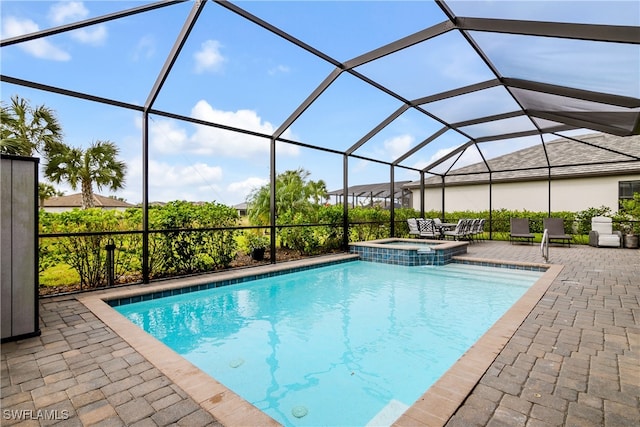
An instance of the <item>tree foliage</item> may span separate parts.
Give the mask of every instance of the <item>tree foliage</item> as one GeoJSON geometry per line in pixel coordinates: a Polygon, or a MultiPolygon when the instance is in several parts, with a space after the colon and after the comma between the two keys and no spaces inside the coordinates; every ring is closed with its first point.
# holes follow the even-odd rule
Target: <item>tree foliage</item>
{"type": "Polygon", "coordinates": [[[53,185],[39,181],[38,185],[38,189],[39,205],[42,209],[45,200],[54,196],[63,196],[64,194],[56,189],[53,185]]]}
{"type": "MultiPolygon", "coordinates": [[[[315,210],[327,197],[326,183],[322,180],[315,181],[309,180],[310,172],[300,168],[296,170],[288,170],[276,176],[275,203],[276,212],[277,222],[283,224],[282,220],[296,214],[307,215],[315,210]]],[[[249,220],[255,225],[268,225],[270,221],[270,206],[271,188],[269,183],[251,192],[247,200],[249,220]]]]}
{"type": "Polygon", "coordinates": [[[24,156],[33,156],[36,152],[45,153],[53,146],[62,141],[62,129],[53,110],[43,105],[32,107],[26,99],[13,95],[8,106],[3,102],[0,107],[0,153],[24,156]]]}
{"type": "Polygon", "coordinates": [[[48,160],[44,168],[45,176],[56,184],[66,180],[75,191],[80,185],[82,193],[82,208],[87,209],[95,206],[93,192],[94,184],[100,191],[104,186],[114,191],[124,187],[124,178],[127,168],[125,163],[117,159],[120,149],[111,141],[96,141],[86,149],[70,147],[62,143],[53,145],[48,152],[48,160]]]}
{"type": "Polygon", "coordinates": [[[170,274],[186,274],[212,270],[229,266],[237,254],[236,230],[227,229],[238,225],[238,214],[234,208],[213,202],[196,205],[183,201],[175,201],[169,203],[161,208],[155,208],[150,211],[150,227],[163,232],[154,234],[155,248],[154,271],[163,271],[170,274]]]}

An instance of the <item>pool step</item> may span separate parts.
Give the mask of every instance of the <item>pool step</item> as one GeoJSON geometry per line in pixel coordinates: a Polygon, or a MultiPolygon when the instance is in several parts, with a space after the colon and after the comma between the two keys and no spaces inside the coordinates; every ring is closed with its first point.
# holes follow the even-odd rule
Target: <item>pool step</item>
{"type": "Polygon", "coordinates": [[[541,273],[540,271],[527,270],[501,267],[491,267],[469,264],[452,263],[445,266],[448,270],[469,272],[473,274],[480,273],[485,273],[489,275],[511,275],[514,271],[521,277],[539,277],[541,273]]]}
{"type": "Polygon", "coordinates": [[[368,427],[374,427],[391,426],[409,407],[409,406],[397,400],[393,399],[365,425],[368,427]]]}
{"type": "Polygon", "coordinates": [[[462,264],[450,264],[440,267],[424,267],[429,273],[429,277],[435,277],[458,278],[479,281],[488,281],[494,283],[517,283],[521,281],[529,283],[540,277],[541,273],[533,271],[508,269],[506,268],[496,268],[466,265],[462,264]]]}

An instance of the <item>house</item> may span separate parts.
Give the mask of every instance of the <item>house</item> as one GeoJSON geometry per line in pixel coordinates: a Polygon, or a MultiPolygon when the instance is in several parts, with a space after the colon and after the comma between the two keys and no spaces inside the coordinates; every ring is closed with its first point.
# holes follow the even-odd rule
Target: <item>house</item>
{"type": "Polygon", "coordinates": [[[234,205],[233,207],[237,212],[240,217],[243,217],[247,215],[248,209],[248,204],[245,202],[234,205]]]}
{"type": "MultiPolygon", "coordinates": [[[[45,211],[54,213],[61,212],[70,211],[74,209],[81,209],[82,205],[82,193],[77,193],[72,195],[52,197],[44,200],[43,208],[45,211]]],[[[126,202],[114,198],[93,194],[95,207],[110,210],[119,210],[123,211],[127,209],[135,206],[126,202]]]]}
{"type": "MultiPolygon", "coordinates": [[[[620,198],[631,198],[634,192],[640,192],[640,135],[621,137],[605,134],[592,134],[570,139],[563,138],[543,144],[539,144],[482,162],[450,170],[445,177],[435,175],[426,178],[424,184],[424,211],[435,210],[448,212],[468,210],[475,211],[504,209],[511,210],[525,210],[541,212],[554,211],[566,211],[577,212],[593,207],[607,206],[614,212],[618,210],[620,198]]],[[[420,210],[420,182],[412,182],[404,186],[413,193],[413,208],[420,210]]]]}

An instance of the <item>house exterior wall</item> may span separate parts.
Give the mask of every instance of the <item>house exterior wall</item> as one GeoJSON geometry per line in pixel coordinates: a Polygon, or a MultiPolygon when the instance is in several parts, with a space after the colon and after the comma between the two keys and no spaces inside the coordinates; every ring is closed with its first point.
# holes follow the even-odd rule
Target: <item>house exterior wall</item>
{"type": "MultiPolygon", "coordinates": [[[[551,211],[566,211],[577,212],[593,207],[607,206],[615,213],[618,209],[618,181],[640,180],[640,174],[628,175],[551,180],[551,211]]],[[[494,183],[491,191],[492,209],[525,210],[543,212],[549,211],[549,181],[531,181],[526,182],[494,183]]],[[[446,212],[463,211],[463,210],[480,211],[489,209],[489,184],[471,184],[467,185],[447,187],[445,191],[445,204],[446,212]]],[[[427,187],[425,191],[425,210],[442,210],[442,187],[427,187]]],[[[419,211],[420,205],[419,188],[413,190],[413,208],[419,211]]]]}

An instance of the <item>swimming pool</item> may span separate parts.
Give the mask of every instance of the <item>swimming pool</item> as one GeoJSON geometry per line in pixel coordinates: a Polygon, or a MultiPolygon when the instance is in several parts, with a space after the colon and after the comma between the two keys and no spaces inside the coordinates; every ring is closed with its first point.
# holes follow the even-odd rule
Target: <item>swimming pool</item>
{"type": "Polygon", "coordinates": [[[118,306],[116,310],[284,425],[343,425],[390,424],[438,378],[513,304],[542,273],[450,264],[443,267],[402,267],[355,261],[182,295],[118,306]]]}

